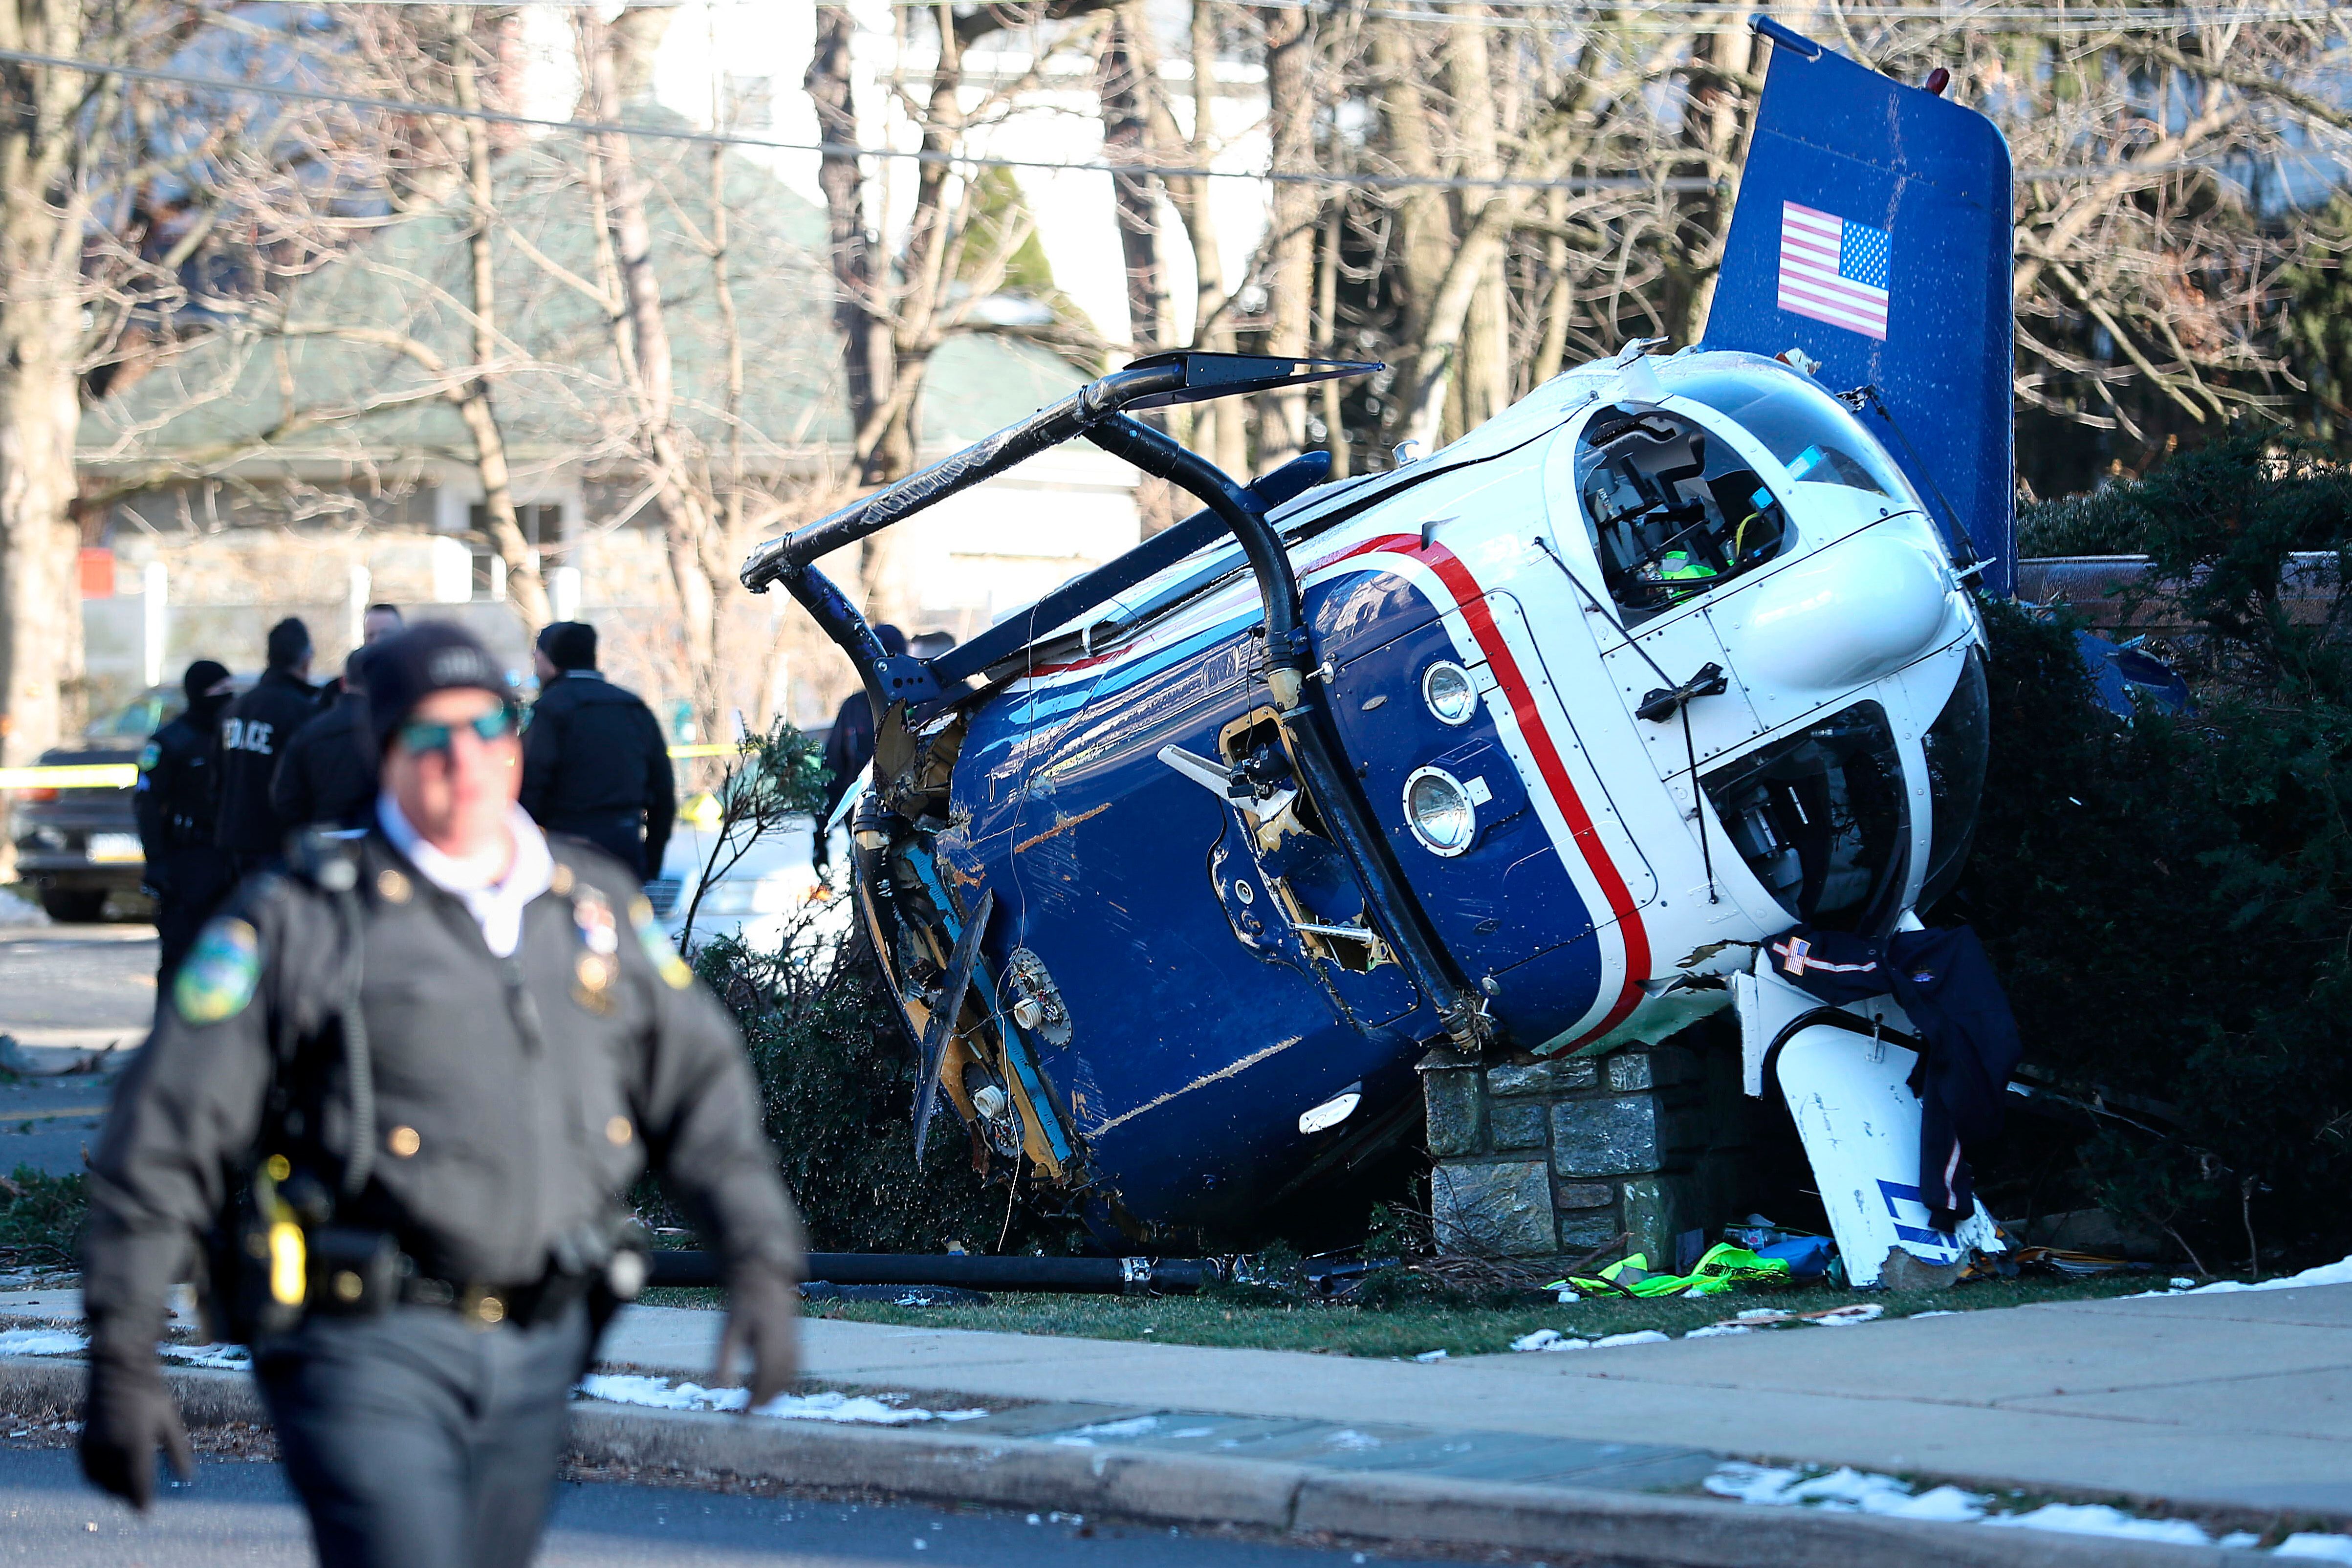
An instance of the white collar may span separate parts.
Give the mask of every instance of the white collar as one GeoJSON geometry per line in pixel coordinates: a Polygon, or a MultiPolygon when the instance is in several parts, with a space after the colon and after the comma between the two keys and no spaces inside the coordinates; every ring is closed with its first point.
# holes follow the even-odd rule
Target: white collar
{"type": "Polygon", "coordinates": [[[425,841],[388,791],[379,796],[378,816],[387,837],[426,879],[459,899],[478,924],[491,951],[501,958],[511,954],[519,943],[522,909],[551,888],[554,863],[544,835],[520,805],[512,806],[509,825],[512,844],[512,862],[503,881],[491,881],[497,864],[494,856],[466,859],[453,857],[425,841]]]}

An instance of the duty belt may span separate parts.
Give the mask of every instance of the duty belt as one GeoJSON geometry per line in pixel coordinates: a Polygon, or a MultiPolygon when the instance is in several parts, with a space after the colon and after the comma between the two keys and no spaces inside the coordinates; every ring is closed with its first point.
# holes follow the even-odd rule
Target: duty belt
{"type": "Polygon", "coordinates": [[[592,1279],[588,1275],[551,1271],[538,1281],[520,1285],[451,1281],[421,1275],[407,1275],[399,1279],[398,1297],[405,1304],[445,1309],[486,1327],[505,1323],[524,1329],[554,1320],[586,1295],[592,1279]]]}

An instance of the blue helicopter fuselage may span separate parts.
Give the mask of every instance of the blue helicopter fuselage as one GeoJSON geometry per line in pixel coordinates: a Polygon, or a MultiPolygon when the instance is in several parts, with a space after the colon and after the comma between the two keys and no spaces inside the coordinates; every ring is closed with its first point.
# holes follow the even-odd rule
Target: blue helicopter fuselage
{"type": "MultiPolygon", "coordinates": [[[[1874,844],[1846,846],[1853,915],[1886,923],[1909,906],[1931,867],[1935,806],[1920,741],[1961,679],[1980,628],[1940,537],[1869,435],[1794,370],[1748,354],[1692,354],[1572,372],[1416,469],[1318,489],[1276,514],[1299,577],[1318,672],[1307,700],[1328,704],[1374,814],[1451,963],[1476,986],[1507,1041],[1537,1055],[1582,1050],[1666,1031],[1726,1000],[1704,953],[1725,942],[1759,942],[1799,915],[1769,856],[1702,797],[1715,774],[1862,703],[1884,714],[1891,816],[1874,844]],[[1654,423],[1624,441],[1647,448],[1669,425],[1696,433],[1717,486],[1769,492],[1782,534],[1771,558],[1631,591],[1650,603],[1622,605],[1591,498],[1595,428],[1644,412],[1654,423]],[[1726,390],[1758,389],[1781,423],[1804,415],[1807,448],[1841,443],[1846,475],[1792,468],[1788,431],[1743,426],[1726,390]],[[1415,830],[1412,784],[1427,776],[1458,791],[1470,820],[1458,843],[1415,830]],[[1636,713],[1644,697],[1709,662],[1724,668],[1726,687],[1651,722],[1636,713]],[[1443,705],[1427,695],[1441,666],[1475,695],[1443,705]]],[[[1234,1227],[1317,1169],[1322,1157],[1416,1105],[1415,1063],[1442,1031],[1433,1009],[1374,933],[1343,857],[1278,787],[1264,801],[1221,792],[1168,752],[1233,767],[1275,735],[1256,595],[1234,550],[1221,547],[1181,561],[1058,637],[1040,639],[961,715],[947,827],[931,839],[940,888],[995,898],[982,967],[1000,977],[1024,963],[1058,992],[1058,1039],[996,1014],[1036,1081],[1028,1141],[1078,1152],[1087,1188],[1133,1226],[1234,1227]],[[1358,1098],[1335,1121],[1312,1114],[1343,1094],[1358,1098]]]]}

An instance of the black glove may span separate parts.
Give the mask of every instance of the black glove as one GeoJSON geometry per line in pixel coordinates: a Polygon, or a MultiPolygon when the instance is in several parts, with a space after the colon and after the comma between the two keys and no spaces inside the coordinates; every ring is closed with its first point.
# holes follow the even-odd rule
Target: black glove
{"type": "Polygon", "coordinates": [[[737,1268],[730,1281],[730,1315],[721,1339],[715,1381],[722,1384],[731,1381],[741,1352],[748,1351],[752,1361],[747,1409],[761,1405],[792,1384],[798,1376],[797,1331],[798,1287],[781,1269],[768,1263],[747,1262],[737,1268]]]}
{"type": "Polygon", "coordinates": [[[173,1399],[163,1380],[152,1333],[143,1335],[101,1322],[95,1328],[89,1355],[89,1375],[79,1454],[85,1476],[95,1485],[142,1511],[152,1504],[155,1489],[155,1455],[160,1446],[183,1483],[194,1479],[194,1454],[173,1399]]]}

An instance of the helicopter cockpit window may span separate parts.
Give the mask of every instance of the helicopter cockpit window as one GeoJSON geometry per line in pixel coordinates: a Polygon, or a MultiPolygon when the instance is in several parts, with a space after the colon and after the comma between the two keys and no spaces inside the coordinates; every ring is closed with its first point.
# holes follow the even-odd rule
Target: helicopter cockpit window
{"type": "Polygon", "coordinates": [[[1671,393],[1702,404],[1737,421],[1773,454],[1795,482],[1838,485],[1888,498],[1906,507],[1917,505],[1902,476],[1853,416],[1832,396],[1794,374],[1776,366],[1760,363],[1678,377],[1669,384],[1671,393]]]}
{"type": "Polygon", "coordinates": [[[1973,835],[1988,765],[1990,718],[1989,690],[1982,653],[1972,648],[1941,714],[1924,736],[1923,748],[1933,814],[1928,864],[1916,906],[1925,910],[1941,899],[1959,878],[1973,835]]]}
{"type": "Polygon", "coordinates": [[[1589,533],[1611,594],[1633,622],[1667,610],[1775,557],[1789,535],[1786,516],[1761,478],[1739,453],[1694,421],[1667,411],[1612,406],[1600,409],[1586,425],[1578,452],[1577,484],[1589,533]]]}
{"type": "Polygon", "coordinates": [[[1734,760],[1702,781],[1718,822],[1748,866],[1793,920],[1878,936],[1892,927],[1907,870],[1910,816],[1897,746],[1883,708],[1866,701],[1814,722],[1797,733],[1734,760]]]}

